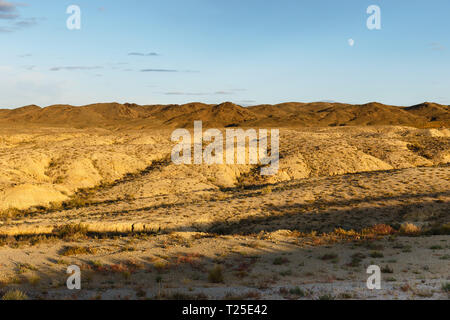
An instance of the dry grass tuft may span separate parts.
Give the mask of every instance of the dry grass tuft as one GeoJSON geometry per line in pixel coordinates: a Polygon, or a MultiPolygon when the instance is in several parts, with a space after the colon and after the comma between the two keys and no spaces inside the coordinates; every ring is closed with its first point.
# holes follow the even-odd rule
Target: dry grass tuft
{"type": "Polygon", "coordinates": [[[10,290],[5,294],[3,295],[2,300],[14,300],[18,301],[19,300],[27,300],[28,298],[28,296],[26,294],[19,290],[10,290]]]}
{"type": "Polygon", "coordinates": [[[408,235],[412,235],[417,234],[421,231],[420,227],[417,226],[411,223],[403,223],[400,227],[400,233],[408,235]]]}
{"type": "Polygon", "coordinates": [[[59,238],[66,240],[74,240],[85,239],[87,235],[88,230],[87,227],[83,226],[80,224],[76,225],[67,225],[58,227],[54,232],[57,236],[59,238]]]}
{"type": "Polygon", "coordinates": [[[94,254],[97,252],[97,249],[89,247],[73,246],[67,246],[63,248],[60,254],[60,255],[67,256],[81,255],[94,254]]]}
{"type": "Polygon", "coordinates": [[[223,283],[224,281],[223,270],[222,266],[218,265],[217,265],[209,272],[208,277],[208,281],[212,283],[223,283]]]}

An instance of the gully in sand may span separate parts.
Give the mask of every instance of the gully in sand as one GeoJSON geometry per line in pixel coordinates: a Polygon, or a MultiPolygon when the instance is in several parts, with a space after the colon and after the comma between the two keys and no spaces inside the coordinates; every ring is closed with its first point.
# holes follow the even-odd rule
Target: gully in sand
{"type": "Polygon", "coordinates": [[[203,132],[203,128],[202,121],[194,121],[194,135],[193,140],[189,130],[185,129],[177,129],[172,133],[171,140],[178,143],[172,150],[171,156],[173,163],[178,165],[185,164],[187,165],[194,164],[198,165],[203,164],[246,164],[257,165],[259,162],[262,166],[261,171],[262,176],[274,175],[278,172],[279,166],[279,129],[270,129],[271,144],[269,153],[268,140],[268,129],[259,129],[259,138],[256,129],[242,130],[244,129],[226,129],[226,153],[224,162],[224,140],[222,132],[218,129],[209,129],[203,132]],[[248,138],[248,161],[246,161],[246,142],[248,138]],[[203,141],[210,142],[203,151],[203,141]],[[194,156],[192,160],[192,145],[193,143],[194,156]]]}

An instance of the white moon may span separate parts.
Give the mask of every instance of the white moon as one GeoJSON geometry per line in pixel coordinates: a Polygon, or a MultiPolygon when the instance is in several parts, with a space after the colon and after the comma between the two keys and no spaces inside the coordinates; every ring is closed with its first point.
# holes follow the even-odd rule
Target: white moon
{"type": "Polygon", "coordinates": [[[352,48],[354,46],[355,42],[353,39],[349,39],[348,42],[348,43],[352,48]]]}

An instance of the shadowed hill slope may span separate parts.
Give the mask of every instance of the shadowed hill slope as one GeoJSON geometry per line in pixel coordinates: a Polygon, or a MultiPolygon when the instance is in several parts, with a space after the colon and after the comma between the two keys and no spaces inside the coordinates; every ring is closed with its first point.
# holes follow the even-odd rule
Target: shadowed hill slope
{"type": "Polygon", "coordinates": [[[200,103],[192,103],[181,105],[145,105],[110,103],[104,103],[94,104],[78,107],[67,105],[55,105],[44,108],[32,105],[12,110],[6,109],[0,110],[0,126],[4,127],[17,126],[87,127],[141,128],[169,128],[192,127],[195,120],[202,120],[205,127],[252,126],[266,127],[331,126],[376,125],[400,125],[416,127],[448,127],[450,123],[449,106],[432,103],[424,103],[409,107],[399,107],[381,104],[376,102],[360,105],[321,102],[311,103],[298,103],[294,102],[275,105],[260,105],[247,108],[228,102],[217,105],[212,105],[200,103]]]}

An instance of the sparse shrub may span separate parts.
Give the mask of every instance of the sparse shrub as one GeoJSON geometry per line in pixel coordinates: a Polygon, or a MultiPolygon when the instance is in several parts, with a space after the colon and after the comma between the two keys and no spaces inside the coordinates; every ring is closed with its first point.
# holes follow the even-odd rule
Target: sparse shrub
{"type": "Polygon", "coordinates": [[[180,292],[175,292],[169,295],[165,294],[162,295],[158,298],[162,298],[166,300],[205,300],[208,298],[205,294],[201,293],[200,293],[196,295],[191,295],[186,293],[180,292]]]}
{"type": "Polygon", "coordinates": [[[130,279],[131,275],[131,272],[127,270],[125,271],[124,272],[123,270],[122,275],[124,278],[125,279],[127,280],[130,279]]]}
{"type": "Polygon", "coordinates": [[[380,235],[391,235],[395,233],[395,231],[391,226],[384,224],[378,224],[363,230],[362,233],[380,235]]]}
{"type": "Polygon", "coordinates": [[[67,265],[70,264],[66,261],[62,259],[57,259],[55,263],[59,265],[67,265]]]}
{"type": "Polygon", "coordinates": [[[268,186],[263,189],[262,190],[262,194],[268,194],[272,193],[272,187],[270,186],[268,186]]]}
{"type": "Polygon", "coordinates": [[[2,300],[27,300],[28,298],[28,296],[26,294],[19,290],[10,290],[5,294],[3,295],[2,300]]]}
{"type": "Polygon", "coordinates": [[[442,284],[442,290],[445,292],[450,293],[450,283],[446,283],[442,284]]]}
{"type": "Polygon", "coordinates": [[[24,273],[28,271],[36,271],[37,269],[37,268],[28,263],[18,263],[17,266],[17,273],[20,274],[24,273]]]}
{"type": "Polygon", "coordinates": [[[293,295],[301,297],[304,297],[305,296],[305,292],[300,288],[298,287],[294,287],[296,288],[291,288],[289,291],[290,294],[293,295]]]}
{"type": "Polygon", "coordinates": [[[289,261],[287,258],[283,257],[278,257],[274,259],[273,264],[276,265],[282,265],[290,262],[289,261]]]}
{"type": "Polygon", "coordinates": [[[338,255],[334,253],[327,253],[329,254],[325,254],[319,258],[322,260],[334,260],[338,258],[338,255]]]}
{"type": "Polygon", "coordinates": [[[208,277],[208,281],[212,283],[223,283],[224,281],[223,270],[222,266],[218,265],[216,265],[213,269],[209,271],[208,277]]]}
{"type": "Polygon", "coordinates": [[[391,274],[395,272],[394,271],[389,265],[387,265],[381,268],[381,270],[382,273],[387,273],[391,274]]]}
{"type": "Polygon", "coordinates": [[[411,235],[419,233],[421,229],[417,226],[411,223],[404,223],[400,226],[400,230],[399,231],[404,234],[411,235]]]}
{"type": "Polygon", "coordinates": [[[385,280],[388,282],[393,282],[397,281],[397,279],[393,277],[390,277],[385,280]]]}
{"type": "Polygon", "coordinates": [[[340,295],[339,293],[339,298],[342,299],[352,299],[353,297],[354,296],[350,293],[341,293],[340,295]]]}
{"type": "Polygon", "coordinates": [[[379,244],[372,242],[367,242],[366,245],[367,248],[371,250],[383,250],[384,248],[385,247],[381,244],[379,244]]]}
{"type": "Polygon", "coordinates": [[[71,246],[67,246],[63,248],[60,254],[64,256],[84,255],[87,254],[94,254],[98,251],[94,248],[89,247],[71,246]]]}
{"type": "Polygon", "coordinates": [[[23,213],[21,210],[14,208],[10,208],[5,210],[4,210],[0,212],[0,218],[3,219],[10,219],[19,216],[23,215],[23,213]]]}
{"type": "Polygon", "coordinates": [[[250,291],[248,292],[244,295],[244,299],[246,299],[259,300],[261,298],[261,294],[257,291],[250,291]]]}
{"type": "Polygon", "coordinates": [[[378,251],[374,251],[370,253],[370,257],[375,258],[383,258],[384,256],[384,254],[378,251]]]}
{"type": "Polygon", "coordinates": [[[58,237],[63,239],[66,240],[73,240],[82,239],[86,237],[88,231],[87,227],[83,226],[80,224],[76,225],[66,225],[58,227],[54,232],[58,237]]]}
{"type": "Polygon", "coordinates": [[[157,272],[161,273],[165,271],[169,268],[169,263],[168,263],[164,261],[158,261],[153,264],[153,265],[157,272]]]}
{"type": "Polygon", "coordinates": [[[292,270],[288,270],[290,269],[283,271],[280,272],[281,277],[282,275],[283,277],[292,275],[292,270]]]}
{"type": "Polygon", "coordinates": [[[136,251],[136,247],[131,244],[126,244],[126,245],[122,247],[120,251],[123,252],[132,252],[136,251]]]}
{"type": "Polygon", "coordinates": [[[38,285],[41,279],[39,276],[35,275],[28,278],[29,285],[30,283],[33,287],[34,286],[38,285]]]}
{"type": "Polygon", "coordinates": [[[127,266],[123,265],[125,264],[120,263],[118,264],[114,264],[109,267],[111,271],[111,272],[118,273],[123,273],[129,271],[127,267],[127,266]]]}
{"type": "Polygon", "coordinates": [[[134,260],[128,260],[124,263],[128,266],[128,268],[135,271],[137,270],[141,270],[145,269],[145,265],[141,262],[133,259],[134,260]]]}
{"type": "Polygon", "coordinates": [[[348,265],[352,267],[359,267],[361,262],[367,257],[362,253],[356,253],[354,254],[353,254],[351,258],[352,258],[351,262],[348,265]]]}
{"type": "Polygon", "coordinates": [[[61,207],[65,209],[75,208],[79,208],[87,206],[91,204],[91,201],[85,198],[78,195],[74,195],[70,200],[66,201],[61,204],[61,207]]]}

